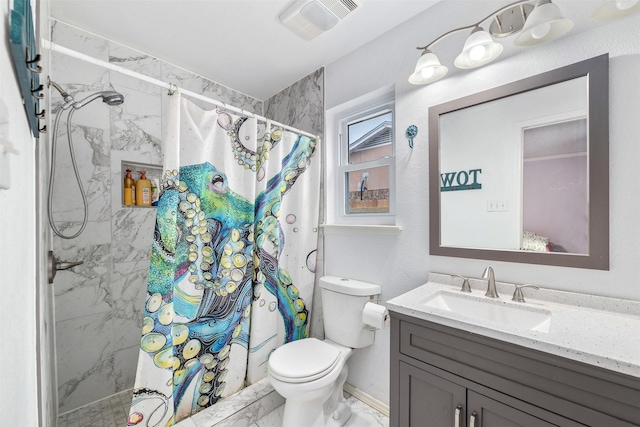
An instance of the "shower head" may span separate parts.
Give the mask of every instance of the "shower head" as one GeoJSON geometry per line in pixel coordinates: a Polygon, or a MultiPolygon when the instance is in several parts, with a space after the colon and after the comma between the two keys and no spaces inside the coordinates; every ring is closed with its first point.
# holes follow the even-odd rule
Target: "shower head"
{"type": "Polygon", "coordinates": [[[61,107],[63,111],[71,107],[78,109],[98,98],[101,97],[106,104],[110,106],[121,105],[124,101],[124,96],[118,92],[112,91],[105,91],[97,92],[89,96],[78,102],[63,89],[62,87],[51,80],[48,80],[49,85],[53,86],[62,96],[65,102],[61,107]]]}
{"type": "Polygon", "coordinates": [[[103,99],[103,102],[110,106],[114,106],[122,104],[124,101],[124,96],[121,94],[117,92],[113,91],[106,93],[102,95],[103,99]]]}
{"type": "Polygon", "coordinates": [[[102,98],[103,102],[110,106],[121,105],[124,101],[124,96],[118,92],[112,91],[102,91],[91,95],[87,97],[80,101],[76,102],[72,105],[74,109],[78,109],[100,97],[102,98]]]}

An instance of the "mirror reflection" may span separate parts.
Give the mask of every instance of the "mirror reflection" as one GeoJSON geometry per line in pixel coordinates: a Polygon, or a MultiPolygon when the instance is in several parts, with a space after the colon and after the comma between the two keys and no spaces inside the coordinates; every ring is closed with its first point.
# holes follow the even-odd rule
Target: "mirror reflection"
{"type": "Polygon", "coordinates": [[[587,253],[588,242],[587,215],[587,146],[586,121],[588,105],[587,94],[587,76],[440,115],[441,245],[446,246],[550,252],[587,253]]]}
{"type": "Polygon", "coordinates": [[[606,54],[429,108],[430,157],[429,162],[430,255],[436,255],[598,269],[609,269],[608,55],[606,54]]]}
{"type": "Polygon", "coordinates": [[[523,140],[522,196],[523,206],[523,235],[520,249],[526,250],[588,254],[588,155],[587,122],[586,118],[573,120],[524,129],[523,140]]]}

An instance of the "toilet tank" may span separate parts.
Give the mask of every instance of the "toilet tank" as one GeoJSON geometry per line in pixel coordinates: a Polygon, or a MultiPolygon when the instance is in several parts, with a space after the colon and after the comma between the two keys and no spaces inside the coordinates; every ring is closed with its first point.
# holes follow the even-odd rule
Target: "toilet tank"
{"type": "Polygon", "coordinates": [[[361,348],[371,345],[374,340],[374,331],[362,322],[362,314],[365,304],[370,301],[372,296],[380,294],[381,290],[380,286],[374,284],[332,276],[325,276],[320,278],[325,334],[325,338],[345,346],[353,348],[361,348]]]}

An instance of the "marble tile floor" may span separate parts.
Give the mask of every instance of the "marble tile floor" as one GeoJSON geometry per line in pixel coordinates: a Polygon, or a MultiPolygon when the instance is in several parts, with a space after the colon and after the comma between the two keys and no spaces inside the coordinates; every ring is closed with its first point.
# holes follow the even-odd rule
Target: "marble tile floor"
{"type": "MultiPolygon", "coordinates": [[[[127,390],[102,400],[59,416],[57,427],[126,427],[126,421],[133,390],[127,390]]],[[[349,394],[344,393],[352,408],[352,416],[345,427],[389,427],[389,421],[387,417],[349,394]]],[[[284,406],[280,406],[247,427],[281,427],[284,406]]]]}
{"type": "Polygon", "coordinates": [[[132,397],[132,388],[93,403],[63,414],[58,417],[57,427],[125,427],[127,423],[126,421],[130,406],[132,397]]]}
{"type": "MultiPolygon", "coordinates": [[[[344,427],[389,427],[389,418],[366,404],[345,392],[345,397],[352,407],[352,416],[344,427]]],[[[260,419],[254,423],[247,427],[281,427],[282,423],[282,417],[284,410],[284,406],[280,406],[275,410],[260,419]]]]}

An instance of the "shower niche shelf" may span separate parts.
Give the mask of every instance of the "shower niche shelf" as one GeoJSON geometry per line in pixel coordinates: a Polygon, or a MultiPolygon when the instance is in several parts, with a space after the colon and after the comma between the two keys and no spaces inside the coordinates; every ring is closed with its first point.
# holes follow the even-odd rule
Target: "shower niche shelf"
{"type": "Polygon", "coordinates": [[[122,160],[121,165],[120,200],[123,207],[128,208],[138,208],[145,209],[158,207],[153,204],[153,203],[157,204],[157,200],[152,200],[152,206],[126,205],[124,203],[124,179],[126,175],[126,170],[130,169],[134,181],[137,181],[140,177],[139,171],[145,171],[147,179],[151,181],[152,189],[154,185],[158,188],[157,194],[159,194],[159,185],[162,175],[162,165],[153,164],[122,160]]]}

